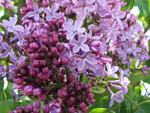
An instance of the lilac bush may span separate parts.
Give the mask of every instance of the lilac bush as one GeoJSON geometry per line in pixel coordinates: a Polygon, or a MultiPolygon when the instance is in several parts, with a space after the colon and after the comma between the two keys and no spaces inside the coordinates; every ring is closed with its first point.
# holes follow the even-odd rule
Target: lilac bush
{"type": "MultiPolygon", "coordinates": [[[[39,102],[38,102],[22,107],[18,107],[14,110],[10,111],[10,113],[40,113],[41,107],[44,113],[84,113],[88,112],[88,107],[96,102],[94,92],[92,89],[95,87],[104,87],[110,95],[110,101],[109,106],[112,107],[114,102],[121,103],[124,99],[124,95],[128,93],[128,86],[131,82],[128,78],[133,70],[131,69],[133,58],[138,64],[137,70],[146,71],[145,61],[149,59],[149,54],[148,43],[149,39],[145,36],[143,31],[136,21],[136,17],[128,11],[122,11],[121,9],[125,4],[120,0],[37,0],[26,0],[26,6],[21,7],[21,17],[18,23],[16,14],[8,20],[4,19],[0,24],[4,31],[0,35],[0,58],[9,60],[8,66],[0,65],[0,73],[3,77],[7,77],[13,81],[14,87],[16,89],[23,95],[33,99],[38,100],[44,105],[42,107],[39,102]],[[93,83],[93,80],[97,80],[100,77],[99,83],[93,83]],[[86,83],[84,79],[88,79],[86,83]]],[[[0,3],[0,5],[9,9],[13,8],[11,1],[5,0],[0,3]]]]}

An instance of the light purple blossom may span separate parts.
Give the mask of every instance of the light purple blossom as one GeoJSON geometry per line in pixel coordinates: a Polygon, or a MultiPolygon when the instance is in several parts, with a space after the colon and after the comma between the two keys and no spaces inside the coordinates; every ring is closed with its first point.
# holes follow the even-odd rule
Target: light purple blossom
{"type": "Polygon", "coordinates": [[[115,103],[113,102],[121,103],[124,99],[124,93],[121,91],[116,92],[118,93],[112,94],[111,95],[111,99],[109,105],[109,107],[113,107],[111,106],[115,103]]]}
{"type": "Polygon", "coordinates": [[[115,93],[111,90],[109,86],[107,86],[107,89],[111,95],[110,102],[109,103],[109,107],[112,107],[114,103],[114,102],[121,103],[124,99],[124,93],[121,91],[119,91],[115,93]]]}
{"type": "Polygon", "coordinates": [[[12,33],[16,31],[23,32],[24,32],[24,28],[20,25],[16,25],[17,21],[17,16],[16,15],[9,20],[10,21],[6,20],[3,20],[2,23],[0,23],[0,25],[2,25],[7,31],[12,33]]]}
{"type": "Polygon", "coordinates": [[[83,23],[83,21],[78,19],[77,19],[74,23],[72,19],[67,19],[69,20],[65,22],[63,26],[64,26],[64,28],[67,32],[67,38],[68,40],[72,40],[73,39],[75,35],[84,33],[86,31],[85,28],[82,27],[83,23]]]}
{"type": "Polygon", "coordinates": [[[76,55],[72,58],[74,58],[74,61],[78,62],[76,63],[78,71],[81,72],[86,71],[84,70],[89,69],[95,71],[96,71],[97,67],[96,68],[97,64],[97,60],[96,60],[94,55],[89,52],[90,53],[87,53],[81,56],[80,55],[76,55]]]}
{"type": "Polygon", "coordinates": [[[2,78],[6,76],[7,72],[7,67],[5,66],[0,65],[0,74],[2,77],[2,78]]]}
{"type": "Polygon", "coordinates": [[[60,113],[61,112],[61,108],[59,103],[51,102],[50,104],[49,102],[49,106],[50,112],[48,113],[60,113]]]}
{"type": "Polygon", "coordinates": [[[95,9],[95,5],[94,4],[96,0],[80,0],[76,3],[78,4],[74,4],[76,5],[72,7],[72,10],[77,14],[78,18],[85,20],[84,19],[86,18],[87,14],[94,11],[95,9]]]}
{"type": "Polygon", "coordinates": [[[49,21],[55,18],[58,19],[62,18],[63,17],[63,13],[57,13],[57,10],[60,8],[56,5],[52,5],[51,9],[50,7],[48,7],[43,9],[43,13],[44,11],[46,14],[46,20],[49,21]]]}
{"type": "Polygon", "coordinates": [[[91,51],[90,50],[90,49],[88,45],[86,44],[87,38],[86,36],[82,35],[83,36],[79,36],[78,39],[79,40],[74,39],[70,42],[73,47],[73,52],[76,53],[77,53],[81,50],[85,52],[91,51]]]}
{"type": "Polygon", "coordinates": [[[0,0],[0,6],[5,7],[9,9],[12,9],[13,8],[12,1],[10,0],[0,0]]]}
{"type": "Polygon", "coordinates": [[[9,43],[3,42],[1,42],[0,51],[0,58],[5,58],[9,56],[11,57],[9,58],[13,58],[14,56],[14,52],[8,44],[9,43]]]}
{"type": "Polygon", "coordinates": [[[104,8],[104,6],[105,8],[107,4],[106,0],[96,0],[98,4],[104,8]]]}
{"type": "Polygon", "coordinates": [[[126,13],[125,12],[121,12],[121,4],[119,3],[118,2],[113,10],[112,16],[117,22],[120,26],[121,30],[125,29],[124,28],[123,22],[120,20],[125,17],[126,13]]]}
{"type": "Polygon", "coordinates": [[[36,21],[38,21],[40,18],[40,13],[43,12],[43,8],[39,8],[37,3],[33,3],[33,11],[29,11],[23,18],[24,19],[28,18],[32,18],[36,21]]]}
{"type": "Polygon", "coordinates": [[[128,48],[127,51],[129,54],[134,54],[132,55],[137,56],[137,54],[141,52],[143,50],[141,48],[137,47],[137,44],[135,43],[133,43],[131,48],[128,48]]]}
{"type": "Polygon", "coordinates": [[[105,73],[107,76],[111,76],[115,78],[118,78],[118,75],[115,73],[118,71],[119,67],[117,66],[112,66],[112,68],[110,63],[106,63],[105,70],[104,68],[105,73]]]}

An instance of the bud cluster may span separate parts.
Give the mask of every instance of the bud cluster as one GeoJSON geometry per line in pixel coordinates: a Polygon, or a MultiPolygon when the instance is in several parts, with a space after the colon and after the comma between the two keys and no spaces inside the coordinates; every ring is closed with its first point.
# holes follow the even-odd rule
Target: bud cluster
{"type": "Polygon", "coordinates": [[[63,88],[58,90],[58,96],[61,100],[62,104],[61,105],[62,111],[69,113],[73,113],[78,112],[76,113],[80,112],[85,113],[88,111],[88,107],[89,105],[94,103],[95,102],[94,95],[91,90],[91,84],[86,84],[75,80],[69,83],[69,84],[64,86],[63,88]],[[66,110],[66,105],[69,108],[67,109],[66,110]],[[66,111],[67,110],[69,111],[66,111]]]}

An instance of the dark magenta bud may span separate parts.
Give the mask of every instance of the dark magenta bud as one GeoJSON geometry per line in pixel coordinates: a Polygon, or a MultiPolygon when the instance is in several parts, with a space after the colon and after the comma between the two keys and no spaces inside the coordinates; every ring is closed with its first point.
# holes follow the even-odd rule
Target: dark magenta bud
{"type": "Polygon", "coordinates": [[[49,113],[49,106],[48,105],[44,105],[42,108],[43,112],[45,113],[49,113]]]}
{"type": "Polygon", "coordinates": [[[40,108],[40,103],[37,101],[36,100],[33,104],[34,107],[36,108],[40,108]]]}
{"type": "Polygon", "coordinates": [[[33,91],[33,87],[30,85],[28,85],[24,87],[24,94],[28,96],[29,95],[31,95],[33,91]]]}
{"type": "Polygon", "coordinates": [[[33,95],[36,96],[41,96],[41,89],[39,88],[34,88],[33,91],[33,95]]]}
{"type": "Polygon", "coordinates": [[[30,44],[30,48],[34,49],[38,49],[39,47],[40,46],[36,43],[34,42],[30,44]]]}
{"type": "Polygon", "coordinates": [[[75,108],[74,107],[70,107],[69,110],[70,113],[75,113],[75,108]]]}
{"type": "Polygon", "coordinates": [[[63,58],[62,60],[61,58],[60,64],[65,65],[67,64],[69,60],[67,59],[69,58],[63,58]]]}

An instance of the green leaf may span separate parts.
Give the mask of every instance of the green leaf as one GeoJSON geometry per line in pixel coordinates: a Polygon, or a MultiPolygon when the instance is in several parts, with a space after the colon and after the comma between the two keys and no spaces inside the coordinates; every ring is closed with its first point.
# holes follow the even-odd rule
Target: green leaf
{"type": "Polygon", "coordinates": [[[1,101],[0,104],[0,113],[7,113],[11,110],[15,108],[18,104],[19,103],[16,103],[12,100],[4,100],[6,101],[1,101]]]}
{"type": "Polygon", "coordinates": [[[146,101],[144,102],[140,102],[143,104],[138,103],[141,105],[137,107],[137,110],[135,107],[135,113],[149,113],[150,109],[149,111],[150,103],[150,101],[146,101]]]}
{"type": "Polygon", "coordinates": [[[3,80],[0,80],[0,101],[4,99],[3,90],[3,85],[4,87],[3,83],[4,84],[3,80]]]}
{"type": "Polygon", "coordinates": [[[108,110],[110,109],[102,108],[95,108],[97,109],[93,109],[90,113],[115,113],[115,112],[108,110]]]}
{"type": "Polygon", "coordinates": [[[123,7],[122,10],[126,10],[129,9],[129,10],[133,8],[134,4],[134,0],[123,0],[126,4],[127,5],[123,7]]]}
{"type": "Polygon", "coordinates": [[[105,92],[106,90],[105,89],[98,86],[94,86],[92,89],[92,92],[96,94],[101,94],[105,92]]]}

